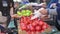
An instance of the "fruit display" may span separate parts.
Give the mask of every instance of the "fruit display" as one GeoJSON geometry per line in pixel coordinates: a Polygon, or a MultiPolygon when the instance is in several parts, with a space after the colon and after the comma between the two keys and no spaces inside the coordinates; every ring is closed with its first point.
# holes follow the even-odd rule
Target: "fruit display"
{"type": "MultiPolygon", "coordinates": [[[[45,22],[41,20],[38,19],[40,18],[38,18],[31,20],[32,15],[33,13],[31,12],[34,12],[29,9],[22,9],[21,11],[17,11],[17,15],[21,16],[20,19],[20,27],[22,31],[26,31],[27,34],[37,34],[43,32],[48,28],[49,28],[49,25],[45,22]]],[[[23,7],[25,7],[24,5],[23,7]]]]}
{"type": "Polygon", "coordinates": [[[32,12],[29,10],[23,10],[20,12],[21,11],[17,11],[17,15],[22,16],[30,16],[32,12]]]}
{"type": "Polygon", "coordinates": [[[17,11],[17,13],[20,17],[22,15],[21,12],[17,11]]]}
{"type": "Polygon", "coordinates": [[[42,32],[48,28],[49,26],[49,25],[41,20],[37,19],[39,18],[33,20],[29,20],[31,19],[29,18],[33,16],[28,17],[30,16],[25,17],[27,16],[22,16],[20,20],[20,26],[23,31],[29,32],[30,30],[31,34],[33,33],[31,32],[35,33],[38,32],[42,32]]]}

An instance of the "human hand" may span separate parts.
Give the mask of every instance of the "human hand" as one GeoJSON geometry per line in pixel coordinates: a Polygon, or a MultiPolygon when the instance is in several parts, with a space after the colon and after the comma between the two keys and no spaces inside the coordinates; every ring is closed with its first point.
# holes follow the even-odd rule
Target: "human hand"
{"type": "Polygon", "coordinates": [[[41,16],[41,20],[46,21],[48,21],[50,17],[49,15],[44,15],[46,16],[41,16]]]}
{"type": "Polygon", "coordinates": [[[15,18],[19,15],[15,14],[10,16],[13,18],[15,18]]]}
{"type": "Polygon", "coordinates": [[[41,14],[46,15],[48,14],[47,10],[45,8],[41,8],[38,10],[41,14]]]}
{"type": "Polygon", "coordinates": [[[42,15],[40,15],[40,18],[44,21],[49,19],[50,17],[48,15],[48,11],[44,8],[42,8],[38,10],[42,15]]]}
{"type": "Polygon", "coordinates": [[[40,18],[39,17],[43,20],[47,19],[48,14],[47,16],[47,10],[43,8],[40,9],[34,12],[34,16],[30,19],[32,20],[36,18],[40,18]]]}

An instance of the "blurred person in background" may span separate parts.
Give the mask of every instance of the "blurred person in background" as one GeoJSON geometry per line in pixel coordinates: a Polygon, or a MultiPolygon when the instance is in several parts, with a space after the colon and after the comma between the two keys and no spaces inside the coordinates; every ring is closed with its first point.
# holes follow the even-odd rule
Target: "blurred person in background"
{"type": "Polygon", "coordinates": [[[46,3],[46,0],[40,0],[40,3],[46,3]]]}
{"type": "Polygon", "coordinates": [[[22,5],[23,4],[25,4],[29,3],[29,0],[21,0],[22,5]]]}
{"type": "Polygon", "coordinates": [[[29,0],[29,2],[36,2],[36,0],[29,0]]]}
{"type": "MultiPolygon", "coordinates": [[[[57,29],[60,31],[60,0],[53,0],[51,4],[53,5],[53,7],[52,5],[53,9],[49,9],[48,11],[44,11],[47,12],[47,14],[57,15],[56,16],[56,22],[54,23],[57,29]]],[[[45,13],[43,11],[40,12],[45,13]]]]}
{"type": "Polygon", "coordinates": [[[53,10],[52,11],[48,11],[50,14],[55,15],[56,15],[56,23],[54,23],[58,30],[60,31],[60,0],[51,0],[50,5],[52,5],[52,8],[51,6],[49,7],[53,10]]]}
{"type": "Polygon", "coordinates": [[[13,12],[13,8],[12,8],[14,3],[13,0],[0,0],[0,10],[2,13],[2,15],[7,17],[7,27],[9,24],[11,19],[11,15],[12,15],[10,12],[11,7],[13,12]]]}
{"type": "MultiPolygon", "coordinates": [[[[19,9],[19,2],[15,2],[14,5],[14,14],[17,14],[17,12],[19,9]]],[[[14,24],[17,30],[17,20],[18,19],[14,18],[14,24]]]]}
{"type": "Polygon", "coordinates": [[[50,1],[51,0],[40,0],[40,3],[46,3],[48,5],[50,1]]]}
{"type": "Polygon", "coordinates": [[[2,6],[3,8],[2,4],[2,0],[0,0],[0,11],[2,11],[2,6]]]}

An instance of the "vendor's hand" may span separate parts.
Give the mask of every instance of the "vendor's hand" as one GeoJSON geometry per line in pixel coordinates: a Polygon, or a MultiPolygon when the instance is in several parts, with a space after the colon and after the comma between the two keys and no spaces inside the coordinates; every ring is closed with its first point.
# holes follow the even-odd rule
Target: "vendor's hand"
{"type": "Polygon", "coordinates": [[[22,17],[17,15],[17,14],[15,14],[10,17],[15,18],[19,18],[22,17]]]}
{"type": "MultiPolygon", "coordinates": [[[[39,16],[40,16],[40,17],[42,20],[45,20],[48,19],[48,13],[46,9],[42,8],[37,11],[40,12],[42,15],[39,15],[39,16],[36,15],[35,17],[31,18],[31,20],[35,19],[35,18],[39,18],[39,16]],[[43,16],[44,15],[44,16],[43,16]]],[[[37,14],[38,14],[38,13],[37,14]]]]}
{"type": "Polygon", "coordinates": [[[50,16],[48,15],[44,16],[41,16],[40,18],[42,19],[40,20],[47,21],[50,19],[50,16]]]}
{"type": "Polygon", "coordinates": [[[14,15],[11,15],[11,18],[14,18],[14,15]]]}
{"type": "Polygon", "coordinates": [[[48,14],[47,10],[43,8],[42,8],[38,10],[41,14],[46,15],[48,14]]]}
{"type": "Polygon", "coordinates": [[[19,15],[15,14],[10,16],[13,18],[15,18],[19,15]]]}
{"type": "Polygon", "coordinates": [[[48,14],[47,10],[44,8],[42,8],[38,10],[42,15],[40,17],[43,21],[48,20],[49,17],[48,14]],[[46,16],[43,16],[44,15],[46,16]]]}

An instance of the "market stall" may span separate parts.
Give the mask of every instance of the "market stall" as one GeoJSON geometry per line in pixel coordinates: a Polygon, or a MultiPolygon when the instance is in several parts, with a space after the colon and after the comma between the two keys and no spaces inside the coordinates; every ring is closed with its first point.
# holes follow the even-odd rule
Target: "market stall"
{"type": "Polygon", "coordinates": [[[50,27],[47,23],[43,21],[38,18],[37,18],[33,20],[31,20],[31,18],[33,15],[34,10],[32,10],[33,7],[25,5],[24,4],[23,8],[20,8],[17,12],[17,16],[16,14],[15,18],[19,16],[20,19],[18,21],[18,33],[21,34],[26,34],[24,33],[29,34],[29,33],[32,34],[37,34],[42,33],[46,31],[48,34],[48,30],[50,33],[50,27]],[[27,8],[28,7],[30,8],[27,8]]]}

